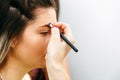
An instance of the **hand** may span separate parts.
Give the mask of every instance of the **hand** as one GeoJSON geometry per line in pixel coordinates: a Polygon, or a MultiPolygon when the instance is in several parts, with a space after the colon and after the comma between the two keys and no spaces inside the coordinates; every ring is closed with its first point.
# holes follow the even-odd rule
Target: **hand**
{"type": "Polygon", "coordinates": [[[70,50],[70,48],[60,37],[60,32],[62,32],[66,38],[72,42],[70,43],[74,43],[73,37],[70,29],[68,25],[64,23],[55,23],[52,25],[56,27],[51,28],[51,35],[49,43],[47,48],[46,63],[47,70],[49,78],[49,80],[71,80],[69,74],[64,66],[63,62],[67,54],[70,50]],[[57,71],[57,75],[56,73],[57,71]]]}
{"type": "Polygon", "coordinates": [[[70,46],[69,48],[68,44],[66,44],[66,42],[61,39],[60,36],[60,32],[62,32],[67,39],[68,37],[68,41],[69,39],[73,44],[74,42],[73,37],[70,27],[69,29],[69,25],[64,23],[54,23],[53,26],[55,27],[51,28],[51,37],[48,45],[47,52],[46,60],[48,61],[52,61],[50,60],[55,61],[57,61],[55,62],[61,63],[64,59],[67,54],[70,50],[70,46]]]}

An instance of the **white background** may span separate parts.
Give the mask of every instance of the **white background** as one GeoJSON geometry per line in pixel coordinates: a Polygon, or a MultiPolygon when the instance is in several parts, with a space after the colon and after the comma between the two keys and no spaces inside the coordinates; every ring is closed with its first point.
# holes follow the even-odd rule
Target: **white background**
{"type": "Polygon", "coordinates": [[[76,42],[75,44],[79,51],[78,53],[75,53],[72,49],[68,55],[70,67],[72,78],[72,80],[120,80],[120,0],[60,0],[61,6],[60,17],[60,21],[64,22],[69,23],[74,35],[76,42]]]}

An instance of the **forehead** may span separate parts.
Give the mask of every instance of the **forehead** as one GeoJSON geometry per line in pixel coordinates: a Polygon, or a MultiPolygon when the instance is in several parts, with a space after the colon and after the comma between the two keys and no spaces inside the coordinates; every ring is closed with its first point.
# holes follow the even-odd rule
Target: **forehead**
{"type": "MultiPolygon", "coordinates": [[[[47,11],[49,13],[51,13],[51,10],[55,11],[55,9],[56,8],[50,7],[46,8],[42,7],[38,8],[40,7],[36,8],[33,12],[34,15],[37,15],[45,13],[47,11]]],[[[55,13],[56,13],[57,12],[55,12],[55,13]]]]}
{"type": "Polygon", "coordinates": [[[34,14],[35,18],[27,23],[31,24],[29,25],[36,25],[36,28],[38,26],[39,27],[45,25],[47,25],[49,23],[53,23],[57,22],[55,9],[50,7],[51,8],[38,8],[34,10],[34,14]]]}

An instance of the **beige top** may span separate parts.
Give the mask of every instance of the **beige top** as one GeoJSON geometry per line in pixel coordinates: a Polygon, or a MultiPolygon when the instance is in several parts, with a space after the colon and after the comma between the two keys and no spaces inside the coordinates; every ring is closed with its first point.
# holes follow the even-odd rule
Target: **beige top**
{"type": "Polygon", "coordinates": [[[32,80],[29,74],[26,74],[23,78],[22,80],[32,80]]]}

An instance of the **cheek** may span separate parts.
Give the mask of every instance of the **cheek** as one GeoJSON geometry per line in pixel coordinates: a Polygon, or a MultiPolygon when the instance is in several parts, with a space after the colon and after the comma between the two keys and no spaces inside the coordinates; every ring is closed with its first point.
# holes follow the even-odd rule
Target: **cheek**
{"type": "Polygon", "coordinates": [[[33,39],[29,39],[24,41],[24,45],[22,46],[26,47],[26,51],[27,53],[32,55],[33,56],[37,56],[35,57],[40,56],[41,56],[45,55],[48,42],[48,38],[36,37],[31,38],[33,39]]]}
{"type": "Polygon", "coordinates": [[[18,54],[17,57],[24,62],[28,64],[34,65],[39,64],[37,65],[42,65],[45,61],[44,62],[45,58],[46,52],[49,39],[49,37],[41,37],[38,35],[39,36],[34,36],[24,37],[22,41],[18,44],[18,46],[16,50],[17,50],[16,53],[18,54]]]}

